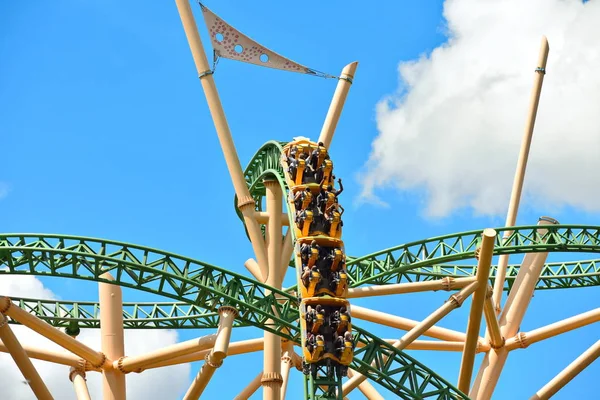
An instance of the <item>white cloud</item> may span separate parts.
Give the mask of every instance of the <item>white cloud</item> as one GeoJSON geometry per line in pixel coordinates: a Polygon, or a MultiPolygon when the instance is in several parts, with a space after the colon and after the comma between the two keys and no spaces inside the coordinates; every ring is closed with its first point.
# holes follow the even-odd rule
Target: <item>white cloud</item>
{"type": "Polygon", "coordinates": [[[377,201],[376,188],[392,187],[400,191],[419,190],[425,194],[427,216],[442,217],[459,208],[469,207],[477,214],[498,215],[506,212],[525,122],[541,38],[545,34],[550,42],[550,53],[527,171],[523,197],[526,202],[556,207],[571,206],[592,212],[600,211],[600,179],[598,173],[600,169],[600,85],[600,49],[596,41],[600,34],[600,3],[575,0],[486,1],[472,0],[447,0],[444,7],[449,41],[428,55],[399,65],[400,87],[397,93],[386,98],[377,105],[376,115],[379,134],[372,145],[372,151],[361,177],[363,188],[362,199],[377,201]]]}
{"type": "MultiPolygon", "coordinates": [[[[169,400],[179,398],[189,385],[190,365],[185,364],[165,368],[149,370],[141,374],[131,373],[127,375],[127,387],[128,399],[138,400],[153,398],[169,400]]],[[[125,342],[126,354],[135,355],[176,343],[178,339],[177,332],[162,330],[125,330],[125,342]]],[[[35,398],[30,388],[23,383],[24,379],[8,353],[0,353],[0,387],[2,387],[2,398],[14,400],[29,400],[35,398]]],[[[68,378],[69,367],[50,363],[43,361],[33,360],[34,364],[55,399],[76,399],[72,385],[68,378]]],[[[57,297],[37,279],[30,276],[3,276],[0,280],[0,295],[54,299],[57,297]]],[[[10,325],[21,343],[41,348],[61,351],[62,348],[26,327],[10,325]]],[[[87,381],[91,398],[101,398],[102,383],[100,373],[87,372],[87,381]]],[[[100,349],[100,330],[83,330],[77,339],[95,349],[100,349]]]]}

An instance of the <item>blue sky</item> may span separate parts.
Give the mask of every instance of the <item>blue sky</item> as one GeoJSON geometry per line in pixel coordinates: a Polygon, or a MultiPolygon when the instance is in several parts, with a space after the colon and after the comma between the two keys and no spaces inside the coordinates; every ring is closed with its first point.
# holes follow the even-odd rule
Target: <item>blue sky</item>
{"type": "MultiPolygon", "coordinates": [[[[253,252],[232,206],[233,190],[174,2],[90,1],[3,4],[0,10],[0,130],[4,144],[0,172],[0,194],[9,189],[0,202],[1,231],[55,233],[98,237],[140,244],[188,256],[246,274],[243,263],[253,252]]],[[[350,61],[360,62],[331,150],[336,176],[343,177],[345,190],[341,202],[346,206],[344,238],[348,254],[360,255],[421,238],[503,224],[503,213],[482,215],[465,206],[439,219],[424,214],[424,193],[418,188],[400,191],[387,187],[377,192],[388,208],[358,201],[362,188],[359,178],[369,158],[372,143],[378,135],[375,105],[398,88],[398,63],[418,59],[447,41],[442,2],[387,1],[371,8],[364,2],[237,2],[226,0],[206,4],[224,19],[265,46],[307,66],[336,75],[350,61]]],[[[243,166],[267,139],[286,140],[299,135],[317,138],[337,82],[222,60],[214,75],[243,166]]],[[[598,339],[599,327],[590,326],[511,353],[494,399],[527,398],[598,339]]],[[[536,293],[521,329],[525,331],[595,308],[589,299],[598,295],[596,288],[536,293]]],[[[262,353],[228,358],[207,388],[206,398],[233,398],[256,374],[261,367],[262,353]]],[[[448,292],[356,301],[355,303],[415,319],[422,319],[448,298],[448,292]]],[[[528,202],[519,213],[518,224],[534,224],[539,216],[549,214],[564,223],[600,224],[599,214],[563,205],[538,207],[528,202]]],[[[459,353],[412,352],[415,356],[452,382],[456,382],[460,360],[459,353]]],[[[63,299],[96,299],[95,285],[87,282],[43,279],[43,284],[63,299]]],[[[582,398],[591,391],[600,366],[594,363],[559,394],[556,399],[582,398]]],[[[466,330],[467,304],[440,323],[444,327],[466,330]]],[[[290,399],[301,398],[301,374],[294,373],[288,391],[290,399]]],[[[193,6],[206,49],[211,48],[198,6],[193,6]]],[[[401,337],[397,330],[371,327],[384,338],[401,337]]],[[[234,339],[258,337],[261,332],[248,329],[234,333],[234,339]]],[[[148,294],[125,291],[125,300],[151,300],[148,294]]],[[[204,333],[182,330],[178,340],[190,339],[204,333]]],[[[190,380],[201,365],[194,363],[190,380]]],[[[508,133],[520,139],[521,130],[508,133]]]]}

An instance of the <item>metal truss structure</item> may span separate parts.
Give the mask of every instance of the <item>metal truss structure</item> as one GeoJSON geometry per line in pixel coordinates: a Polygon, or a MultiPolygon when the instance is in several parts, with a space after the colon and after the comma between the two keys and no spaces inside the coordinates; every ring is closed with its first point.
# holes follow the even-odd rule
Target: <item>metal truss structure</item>
{"type": "MultiPolygon", "coordinates": [[[[294,248],[292,229],[293,218],[271,206],[289,192],[281,162],[284,142],[268,141],[255,154],[244,171],[236,166],[237,156],[215,88],[187,0],[176,1],[209,104],[236,192],[233,207],[242,221],[257,257],[246,265],[253,277],[241,275],[208,263],[147,247],[96,238],[49,234],[0,234],[0,275],[28,275],[79,279],[98,282],[102,291],[99,303],[0,297],[0,351],[10,352],[38,398],[52,398],[29,359],[36,358],[72,366],[70,377],[80,398],[89,398],[84,378],[86,371],[100,371],[104,377],[105,399],[124,399],[126,373],[205,359],[205,364],[184,398],[197,399],[227,355],[264,350],[265,370],[236,398],[245,400],[262,385],[265,399],[284,399],[289,370],[300,365],[293,346],[301,346],[297,286],[283,289],[281,284],[294,248]],[[217,330],[217,333],[137,357],[126,357],[122,348],[122,329],[176,329],[217,330]],[[73,354],[60,356],[45,350],[21,347],[9,324],[23,324],[63,346],[73,354]],[[143,303],[109,302],[105,296],[120,299],[120,287],[131,288],[161,296],[171,301],[143,303]],[[108,329],[114,334],[103,336],[102,353],[88,348],[76,340],[78,328],[108,329]],[[265,338],[229,343],[231,330],[251,326],[265,331],[265,338]],[[287,236],[282,234],[283,225],[289,227],[287,236]]],[[[600,253],[600,227],[545,223],[531,226],[510,226],[465,232],[408,243],[360,257],[347,257],[348,299],[436,290],[456,291],[445,304],[421,322],[353,306],[352,318],[389,325],[408,332],[399,340],[382,339],[352,322],[355,349],[347,383],[311,381],[305,396],[311,399],[342,399],[357,386],[367,399],[382,399],[370,382],[378,384],[403,399],[489,399],[502,368],[501,358],[510,351],[600,320],[600,308],[528,333],[517,332],[532,291],[600,286],[600,260],[546,263],[546,254],[560,252],[600,253]],[[402,350],[411,349],[463,351],[458,385],[452,384],[402,350]],[[467,333],[436,327],[436,323],[472,295],[473,299],[467,333]],[[505,256],[526,253],[524,264],[491,266],[492,255],[505,256]],[[484,352],[489,363],[480,370],[475,382],[471,382],[475,352],[484,352]],[[510,293],[503,311],[490,284],[510,293]],[[488,335],[479,338],[479,326],[485,316],[488,335]],[[477,265],[454,265],[465,260],[477,260],[477,265]],[[439,340],[416,340],[425,335],[439,340]]],[[[328,148],[352,79],[340,80],[320,139],[328,148]]],[[[532,398],[548,398],[599,355],[594,347],[532,398]]],[[[354,76],[355,65],[344,69],[342,76],[354,76]]]]}

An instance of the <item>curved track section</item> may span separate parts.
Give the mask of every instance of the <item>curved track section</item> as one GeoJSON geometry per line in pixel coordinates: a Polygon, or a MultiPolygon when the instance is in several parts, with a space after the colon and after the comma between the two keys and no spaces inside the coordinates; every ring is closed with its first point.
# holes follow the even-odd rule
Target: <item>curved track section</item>
{"type": "MultiPolygon", "coordinates": [[[[443,263],[473,258],[475,248],[479,245],[481,230],[477,230],[414,242],[381,251],[357,258],[346,256],[351,288],[367,284],[386,284],[438,279],[447,276],[474,276],[474,266],[447,266],[443,263]]],[[[538,225],[513,228],[497,228],[496,232],[514,231],[508,241],[501,240],[502,235],[498,235],[494,255],[542,251],[587,252],[598,252],[600,247],[599,236],[599,227],[575,225],[555,225],[544,238],[537,234],[538,225]],[[551,235],[547,243],[542,242],[551,235]]],[[[263,179],[269,177],[276,177],[283,190],[287,188],[279,161],[285,142],[269,141],[262,146],[251,159],[244,173],[245,178],[251,194],[255,201],[255,209],[262,212],[262,201],[265,194],[263,179]]],[[[600,285],[600,266],[596,260],[562,263],[551,263],[546,265],[536,289],[548,289],[593,286],[600,285]]],[[[511,266],[507,272],[507,286],[505,290],[509,289],[518,271],[518,266],[511,266]]],[[[243,218],[237,207],[237,197],[234,201],[236,211],[243,223],[243,218]]],[[[496,272],[492,271],[491,280],[496,272]]]]}
{"type": "MultiPolygon", "coordinates": [[[[145,302],[143,303],[124,303],[123,307],[125,328],[132,329],[218,329],[218,313],[182,302],[145,302]]],[[[12,300],[24,309],[56,327],[63,328],[68,326],[69,322],[75,321],[83,328],[99,328],[99,302],[93,302],[46,300],[13,297],[12,300]]],[[[571,262],[545,263],[542,278],[537,282],[536,290],[544,290],[580,287],[600,286],[600,259],[571,262]]],[[[408,277],[404,282],[424,281],[443,278],[448,276],[457,277],[475,276],[475,267],[468,265],[440,265],[433,271],[423,268],[410,271],[403,276],[408,277]]],[[[506,279],[510,289],[518,271],[518,265],[511,265],[508,270],[506,279]]],[[[250,325],[244,321],[236,320],[233,327],[246,327],[250,325]]]]}
{"type": "MultiPolygon", "coordinates": [[[[219,313],[203,309],[197,306],[181,302],[130,303],[124,302],[123,307],[124,328],[129,329],[218,329],[219,313]]],[[[44,300],[12,297],[11,300],[21,308],[57,328],[67,328],[71,322],[76,322],[80,328],[100,328],[100,308],[98,302],[50,300],[44,300]]],[[[236,321],[234,327],[250,326],[244,321],[236,321]]],[[[9,323],[18,324],[12,318],[9,323]]]]}
{"type": "MultiPolygon", "coordinates": [[[[545,263],[536,286],[534,290],[548,290],[600,286],[600,259],[545,263]]],[[[389,284],[428,281],[440,279],[447,277],[459,278],[464,277],[474,277],[476,272],[476,265],[465,265],[436,264],[429,266],[418,267],[395,273],[390,279],[383,281],[382,285],[389,284]]],[[[519,271],[519,265],[508,265],[507,270],[504,291],[510,291],[519,271]]],[[[493,284],[497,270],[495,265],[490,272],[490,283],[493,284]]],[[[366,283],[360,283],[351,282],[349,288],[362,286],[366,283]]],[[[296,290],[296,285],[283,290],[287,292],[292,292],[296,290]]],[[[348,264],[357,258],[347,257],[348,264]]]]}
{"type": "MultiPolygon", "coordinates": [[[[103,281],[100,275],[110,270],[115,279],[112,283],[180,300],[205,310],[216,311],[219,307],[227,305],[236,307],[239,312],[238,318],[245,323],[290,339],[299,344],[299,331],[296,321],[298,317],[297,299],[291,295],[247,278],[199,261],[144,247],[112,241],[103,241],[98,239],[59,235],[10,234],[0,236],[0,267],[5,267],[0,274],[26,274],[103,281]],[[273,319],[274,325],[265,326],[266,319],[273,319]],[[267,296],[264,291],[272,291],[267,296]]],[[[405,399],[419,398],[454,399],[464,399],[468,398],[451,384],[414,359],[371,334],[355,326],[355,342],[360,351],[356,352],[351,367],[405,399]],[[375,367],[370,366],[375,361],[375,367]]],[[[29,304],[39,312],[42,302],[31,300],[22,304],[29,304]]],[[[57,307],[58,313],[67,312],[68,308],[57,307]]]]}
{"type": "Polygon", "coordinates": [[[299,334],[299,328],[291,323],[298,318],[297,300],[293,296],[248,278],[200,261],[153,249],[125,243],[73,236],[22,234],[18,235],[0,235],[0,267],[8,267],[0,273],[37,275],[103,281],[100,275],[110,271],[118,285],[136,289],[178,300],[208,310],[215,311],[222,306],[232,306],[238,308],[240,321],[294,340],[299,334]],[[276,325],[264,325],[268,319],[273,319],[276,325]]]}
{"type": "MultiPolygon", "coordinates": [[[[283,147],[287,142],[268,141],[260,148],[250,161],[244,172],[244,176],[251,195],[255,202],[255,211],[263,211],[263,199],[266,195],[266,191],[263,181],[267,178],[276,178],[285,193],[287,186],[285,182],[283,169],[280,164],[280,158],[283,151],[283,147]]],[[[234,197],[234,207],[237,214],[246,229],[242,213],[238,207],[238,199],[236,194],[234,197]]],[[[264,234],[266,228],[263,224],[261,227],[264,234]]]]}
{"type": "MultiPolygon", "coordinates": [[[[154,249],[119,242],[60,235],[10,234],[0,236],[0,266],[5,268],[0,273],[50,276],[102,281],[100,274],[111,271],[119,285],[137,289],[174,299],[187,304],[172,303],[132,304],[125,309],[126,326],[132,328],[213,328],[216,324],[216,309],[226,305],[235,306],[240,312],[237,326],[254,326],[299,342],[297,299],[288,293],[274,289],[256,281],[209,264],[154,249]],[[266,319],[274,319],[274,324],[265,327],[266,319]]],[[[449,276],[473,275],[473,266],[445,267],[444,263],[472,258],[479,244],[481,230],[477,230],[410,243],[354,259],[348,258],[347,267],[352,287],[368,284],[384,284],[433,279],[449,276]]],[[[420,398],[467,398],[449,383],[415,360],[373,335],[355,326],[357,332],[355,357],[351,367],[405,399],[420,398]]],[[[543,226],[548,232],[542,235],[538,226],[515,227],[498,229],[499,233],[507,230],[512,232],[508,240],[497,239],[495,254],[506,254],[534,252],[600,252],[600,227],[573,225],[543,226]]],[[[272,141],[265,144],[254,156],[245,172],[245,176],[255,202],[255,209],[261,211],[265,189],[262,181],[266,178],[276,178],[282,187],[286,188],[279,162],[283,143],[272,141]]],[[[25,309],[44,318],[54,325],[67,324],[74,319],[89,327],[97,326],[97,303],[76,303],[19,299],[25,309]]],[[[599,285],[597,260],[586,262],[548,264],[542,283],[544,288],[570,287],[574,284],[589,286],[599,285]]],[[[516,275],[516,267],[509,271],[510,276],[516,275]]]]}
{"type": "MultiPolygon", "coordinates": [[[[600,286],[600,259],[589,260],[545,263],[539,279],[534,290],[545,290],[600,286]]],[[[476,265],[454,265],[442,264],[432,266],[420,267],[397,273],[394,279],[387,280],[384,284],[426,281],[441,279],[445,277],[475,277],[476,265]]],[[[509,265],[507,269],[504,291],[510,291],[517,275],[520,265],[509,265]]],[[[493,285],[497,271],[495,265],[490,272],[490,281],[493,285]]],[[[349,287],[357,287],[363,284],[353,284],[349,287]]]]}
{"type": "MultiPolygon", "coordinates": [[[[482,230],[478,230],[443,236],[410,243],[385,250],[352,260],[347,262],[348,274],[354,286],[370,283],[378,284],[393,283],[399,283],[398,278],[402,272],[429,265],[435,265],[474,257],[475,250],[480,246],[482,230]]],[[[494,255],[539,252],[581,252],[596,253],[600,252],[600,227],[596,226],[572,225],[548,225],[540,226],[527,226],[499,228],[494,249],[494,255]],[[506,231],[511,232],[509,238],[503,239],[501,234],[506,231]]]]}

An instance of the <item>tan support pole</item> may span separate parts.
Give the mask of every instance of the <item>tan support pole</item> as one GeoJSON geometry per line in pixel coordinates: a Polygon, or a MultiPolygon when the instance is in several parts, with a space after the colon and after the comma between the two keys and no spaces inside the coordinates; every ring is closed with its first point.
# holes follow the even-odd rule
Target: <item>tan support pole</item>
{"type": "Polygon", "coordinates": [[[263,277],[267,277],[267,258],[261,231],[258,223],[255,218],[255,212],[254,201],[250,195],[244,176],[222,105],[220,101],[212,73],[209,73],[211,69],[208,62],[188,0],[176,0],[177,7],[185,32],[195,64],[207,101],[226,163],[238,200],[238,206],[243,216],[256,258],[261,269],[263,277]]]}
{"type": "Polygon", "coordinates": [[[232,327],[234,320],[238,313],[234,307],[224,306],[219,309],[220,318],[217,336],[213,350],[206,355],[205,362],[198,373],[184,397],[183,400],[197,400],[202,394],[217,368],[221,366],[224,360],[227,356],[232,327]]]}
{"type": "Polygon", "coordinates": [[[280,399],[284,400],[286,395],[287,388],[289,377],[290,371],[293,366],[292,354],[293,352],[293,343],[288,340],[282,344],[283,349],[283,354],[281,358],[281,363],[282,383],[280,391],[280,399]]]}
{"type": "Polygon", "coordinates": [[[69,378],[73,384],[77,399],[78,400],[91,400],[85,377],[86,377],[85,371],[77,368],[72,367],[70,370],[69,378]]]}
{"type": "MultiPolygon", "coordinates": [[[[534,292],[538,280],[547,257],[549,253],[536,253],[526,255],[515,281],[511,292],[507,300],[505,309],[500,316],[499,320],[502,332],[504,337],[513,337],[518,331],[534,292]],[[527,262],[528,256],[531,261],[527,262]]],[[[545,225],[558,224],[558,221],[548,218],[542,217],[537,225],[545,225]]],[[[541,229],[537,231],[541,235],[545,234],[547,230],[541,229]]]]}
{"type": "Polygon", "coordinates": [[[44,400],[52,400],[53,398],[39,374],[35,368],[8,324],[8,320],[4,314],[0,313],[0,337],[7,348],[11,356],[37,398],[44,400]]]}
{"type": "Polygon", "coordinates": [[[280,289],[286,274],[294,250],[294,246],[292,238],[292,228],[288,228],[283,243],[281,252],[281,256],[280,285],[278,286],[280,289]]]}
{"type": "MultiPolygon", "coordinates": [[[[406,346],[406,349],[411,350],[423,350],[446,351],[452,351],[463,352],[465,342],[432,341],[428,340],[416,340],[406,346]]],[[[484,343],[478,341],[475,352],[477,353],[490,351],[490,346],[484,343]]],[[[385,339],[385,341],[391,344],[395,343],[398,339],[385,339]]]]}
{"type": "MultiPolygon", "coordinates": [[[[416,340],[406,346],[406,350],[425,350],[442,351],[463,352],[465,342],[434,341],[428,340],[416,340]]],[[[485,352],[490,351],[490,346],[484,343],[478,342],[476,349],[476,353],[485,352]]],[[[384,341],[392,345],[398,341],[398,339],[381,339],[384,341]]],[[[355,347],[359,348],[364,347],[360,343],[355,347]]]]}
{"type": "Polygon", "coordinates": [[[213,334],[179,343],[146,353],[142,355],[129,357],[123,357],[113,362],[113,367],[121,371],[122,373],[139,372],[154,364],[171,359],[211,348],[215,345],[217,334],[213,334]]]}
{"type": "MultiPolygon", "coordinates": [[[[37,359],[73,367],[78,366],[80,358],[72,354],[64,352],[60,352],[33,347],[25,345],[21,345],[29,358],[37,359]]],[[[9,352],[8,348],[3,344],[5,343],[0,342],[0,352],[8,353],[9,352]]]]}
{"type": "MultiPolygon", "coordinates": [[[[149,365],[144,368],[144,370],[186,363],[194,362],[202,360],[213,350],[203,350],[190,354],[169,359],[149,365]]],[[[257,339],[253,339],[230,343],[228,350],[228,356],[259,351],[263,350],[264,344],[264,338],[259,338],[257,339]]]]}
{"type": "MultiPolygon", "coordinates": [[[[269,220],[266,233],[267,241],[267,249],[269,270],[267,280],[268,285],[276,288],[280,285],[282,234],[282,229],[280,217],[282,213],[282,204],[283,194],[278,182],[273,180],[265,180],[267,213],[269,213],[269,220]]],[[[264,400],[280,400],[281,388],[283,380],[281,373],[281,338],[275,334],[265,331],[264,336],[264,345],[263,374],[262,383],[264,400]]],[[[272,323],[272,320],[268,320],[266,324],[272,323]]]]}
{"type": "Polygon", "coordinates": [[[261,282],[265,282],[260,267],[256,261],[257,260],[255,260],[251,258],[244,263],[244,265],[249,272],[254,276],[254,278],[261,282]]]}
{"type": "Polygon", "coordinates": [[[346,98],[350,89],[357,68],[358,62],[353,62],[344,67],[341,74],[323,126],[319,137],[318,142],[322,142],[327,149],[329,148],[345,103],[346,98]]]}
{"type": "Polygon", "coordinates": [[[11,302],[9,298],[4,296],[0,296],[0,312],[8,316],[17,321],[21,324],[28,327],[43,336],[56,343],[62,347],[90,362],[95,368],[106,367],[110,367],[110,362],[103,353],[96,351],[43,321],[31,314],[23,310],[11,302]]]}
{"type": "Polygon", "coordinates": [[[590,324],[600,321],[600,308],[596,308],[596,309],[562,320],[528,332],[520,332],[515,336],[507,340],[505,345],[507,350],[510,351],[517,348],[525,348],[532,344],[561,334],[590,324]]]}
{"type": "Polygon", "coordinates": [[[347,298],[358,298],[399,294],[443,290],[448,291],[463,288],[476,281],[476,277],[455,278],[447,277],[442,279],[430,281],[402,283],[398,284],[365,286],[348,289],[347,298]]]}
{"type": "MultiPolygon", "coordinates": [[[[507,300],[505,308],[500,315],[499,322],[501,333],[504,338],[515,336],[519,328],[532,297],[538,280],[547,257],[548,253],[530,253],[525,256],[507,300]]],[[[493,349],[485,355],[469,396],[474,400],[485,400],[490,399],[492,395],[508,356],[508,350],[504,346],[497,349],[493,349]]],[[[557,224],[557,221],[543,216],[537,225],[557,224]]],[[[541,236],[548,232],[544,228],[537,231],[541,236]]]]}
{"type": "MultiPolygon", "coordinates": [[[[256,212],[255,214],[257,221],[261,224],[267,224],[268,222],[268,217],[269,213],[267,212],[256,212]]],[[[287,214],[286,213],[282,213],[281,218],[281,224],[284,226],[289,226],[289,219],[287,214]]]]}
{"type": "MultiPolygon", "coordinates": [[[[352,305],[352,317],[363,320],[380,324],[391,327],[408,331],[417,326],[420,322],[374,310],[354,305],[352,305]]],[[[424,336],[450,341],[460,341],[464,342],[466,339],[466,334],[445,328],[434,326],[423,333],[424,336]]]]}
{"type": "MultiPolygon", "coordinates": [[[[505,226],[515,226],[526,169],[535,123],[539,102],[547,61],[549,50],[547,38],[543,35],[535,75],[533,88],[531,93],[529,110],[515,175],[507,215],[505,226]]],[[[493,298],[497,315],[500,313],[502,296],[509,256],[510,255],[506,254],[499,257],[496,278],[494,283],[493,298]]],[[[505,239],[512,233],[505,230],[503,237],[505,239]]]]}
{"type": "MultiPolygon", "coordinates": [[[[100,328],[101,336],[101,346],[102,350],[110,360],[118,360],[124,356],[124,339],[123,316],[122,293],[120,286],[99,281],[100,328]]],[[[103,396],[104,400],[125,400],[126,396],[126,379],[124,373],[112,367],[103,369],[103,396]]],[[[114,281],[112,275],[108,273],[104,273],[99,277],[107,280],[114,281]]]]}
{"type": "MultiPolygon", "coordinates": [[[[402,350],[429,329],[437,322],[453,310],[461,306],[465,299],[476,290],[478,283],[474,282],[457,293],[450,296],[447,302],[418,324],[391,346],[397,349],[402,350]]],[[[364,375],[354,372],[355,376],[346,382],[342,388],[344,397],[347,395],[356,387],[367,379],[364,375]]],[[[355,307],[352,307],[352,312],[354,316],[355,307]]],[[[370,365],[375,366],[375,361],[370,365]]]]}
{"type": "Polygon", "coordinates": [[[600,341],[598,341],[583,353],[567,367],[543,387],[539,390],[536,393],[530,400],[545,400],[550,398],[554,395],[567,384],[576,376],[593,362],[600,356],[600,341]]]}
{"type": "Polygon", "coordinates": [[[488,286],[488,281],[493,253],[496,231],[492,229],[485,229],[482,234],[482,242],[480,250],[476,276],[478,286],[476,290],[473,294],[472,303],[467,328],[467,336],[461,361],[458,382],[458,389],[464,393],[468,393],[472,375],[477,345],[479,340],[479,333],[486,294],[488,286]]]}
{"type": "MultiPolygon", "coordinates": [[[[359,391],[360,390],[367,400],[385,400],[377,391],[368,381],[363,381],[358,387],[359,391]]],[[[348,377],[351,378],[355,375],[354,374],[353,370],[349,369],[348,372],[348,377]]]]}
{"type": "Polygon", "coordinates": [[[243,391],[234,398],[234,400],[248,400],[258,389],[261,385],[262,375],[263,377],[263,372],[261,371],[250,383],[243,391]]]}
{"type": "Polygon", "coordinates": [[[503,346],[505,342],[505,338],[502,336],[498,320],[495,312],[495,308],[493,304],[492,295],[493,293],[491,287],[488,286],[488,290],[486,296],[484,304],[484,315],[486,320],[490,346],[493,348],[499,348],[503,346]]]}

